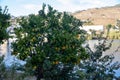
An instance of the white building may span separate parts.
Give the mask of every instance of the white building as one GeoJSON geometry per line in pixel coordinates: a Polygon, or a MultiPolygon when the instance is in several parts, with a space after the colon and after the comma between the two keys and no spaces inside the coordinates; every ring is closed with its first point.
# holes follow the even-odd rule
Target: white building
{"type": "Polygon", "coordinates": [[[11,26],[7,28],[7,32],[8,32],[10,36],[13,36],[13,38],[9,38],[6,42],[5,40],[5,43],[0,46],[1,51],[0,49],[0,55],[5,55],[4,61],[6,66],[9,66],[7,67],[14,65],[12,64],[16,64],[17,63],[19,67],[19,65],[23,65],[27,63],[16,58],[16,56],[12,55],[11,54],[12,50],[11,47],[11,43],[16,40],[14,32],[14,28],[16,28],[16,26],[12,25],[14,26],[11,26]]]}
{"type": "Polygon", "coordinates": [[[7,52],[7,41],[4,41],[4,44],[1,44],[0,47],[0,56],[5,55],[7,52]]]}
{"type": "Polygon", "coordinates": [[[82,29],[86,31],[87,31],[87,33],[91,34],[90,30],[100,31],[104,31],[104,26],[102,25],[87,25],[89,26],[84,26],[79,28],[82,29]]]}

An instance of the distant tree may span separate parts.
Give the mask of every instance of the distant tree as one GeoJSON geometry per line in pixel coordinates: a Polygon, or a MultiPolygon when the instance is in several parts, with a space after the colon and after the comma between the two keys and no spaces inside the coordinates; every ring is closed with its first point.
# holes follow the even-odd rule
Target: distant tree
{"type": "Polygon", "coordinates": [[[13,54],[15,55],[19,55],[19,58],[27,61],[26,68],[28,70],[30,70],[30,73],[34,73],[34,74],[37,78],[37,80],[45,79],[46,80],[72,80],[76,78],[73,73],[74,66],[80,63],[80,60],[86,59],[88,56],[85,51],[85,48],[82,47],[82,45],[85,41],[85,36],[84,38],[85,31],[79,29],[81,28],[78,27],[82,26],[82,22],[81,21],[66,13],[67,12],[62,13],[55,10],[50,6],[48,6],[48,12],[46,13],[45,11],[46,5],[43,5],[42,10],[40,10],[38,15],[31,15],[28,17],[23,17],[20,23],[21,27],[20,27],[15,30],[16,34],[17,40],[14,44],[13,42],[13,54]]]}
{"type": "Polygon", "coordinates": [[[119,28],[120,31],[120,20],[117,20],[116,26],[119,28]]]}
{"type": "Polygon", "coordinates": [[[90,30],[92,38],[96,37],[96,31],[91,29],[90,30]]]}
{"type": "Polygon", "coordinates": [[[110,30],[113,26],[110,24],[109,23],[106,27],[106,28],[109,33],[110,30]]]}
{"type": "Polygon", "coordinates": [[[8,39],[8,34],[6,30],[9,25],[9,21],[8,21],[10,18],[10,14],[8,14],[8,12],[7,5],[3,11],[1,7],[0,8],[0,44],[4,41],[2,40],[8,39]]]}

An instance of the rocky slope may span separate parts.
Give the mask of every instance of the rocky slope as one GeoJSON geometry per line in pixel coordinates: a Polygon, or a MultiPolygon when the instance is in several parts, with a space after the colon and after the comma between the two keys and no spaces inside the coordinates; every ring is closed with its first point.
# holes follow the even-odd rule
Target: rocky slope
{"type": "Polygon", "coordinates": [[[86,10],[78,11],[74,13],[73,12],[73,16],[74,16],[79,19],[83,20],[87,21],[85,20],[90,20],[93,24],[98,25],[106,25],[110,24],[115,25],[116,24],[116,20],[119,19],[120,19],[120,5],[117,5],[109,7],[95,8],[86,10]]]}

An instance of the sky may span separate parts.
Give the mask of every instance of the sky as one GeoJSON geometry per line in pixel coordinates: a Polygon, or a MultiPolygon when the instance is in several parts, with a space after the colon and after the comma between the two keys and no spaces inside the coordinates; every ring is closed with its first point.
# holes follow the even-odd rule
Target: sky
{"type": "Polygon", "coordinates": [[[33,14],[37,14],[40,9],[41,11],[42,4],[44,3],[48,5],[48,4],[52,6],[55,9],[61,12],[63,11],[72,12],[72,13],[76,11],[83,10],[85,10],[89,8],[98,8],[108,6],[112,6],[118,4],[120,4],[120,0],[0,0],[0,7],[1,5],[3,7],[7,5],[9,9],[9,13],[14,16],[19,16],[33,14]]]}

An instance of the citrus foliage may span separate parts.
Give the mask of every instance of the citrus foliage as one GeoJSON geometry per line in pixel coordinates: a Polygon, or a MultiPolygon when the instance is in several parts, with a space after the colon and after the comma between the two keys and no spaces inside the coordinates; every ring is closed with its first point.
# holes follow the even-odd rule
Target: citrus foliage
{"type": "Polygon", "coordinates": [[[2,10],[1,6],[0,9],[0,43],[4,42],[3,41],[3,40],[8,38],[8,34],[7,34],[6,30],[9,25],[8,19],[9,20],[10,19],[10,15],[8,14],[8,10],[6,6],[4,10],[2,10]]]}
{"type": "Polygon", "coordinates": [[[65,12],[63,13],[59,12],[56,10],[55,10],[50,6],[48,6],[48,12],[45,11],[46,5],[43,5],[43,6],[42,10],[40,10],[38,15],[29,15],[29,17],[23,17],[20,23],[21,27],[16,29],[15,32],[16,30],[17,41],[14,43],[13,44],[14,51],[13,52],[14,55],[18,55],[19,52],[19,58],[23,60],[27,60],[26,69],[30,69],[32,74],[34,71],[34,74],[37,78],[37,80],[43,79],[52,80],[68,80],[73,78],[72,72],[75,65],[80,63],[80,60],[86,59],[88,56],[86,53],[85,48],[82,47],[82,43],[83,44],[85,40],[84,33],[85,35],[85,31],[79,29],[81,28],[78,27],[82,26],[82,22],[65,12]]]}

